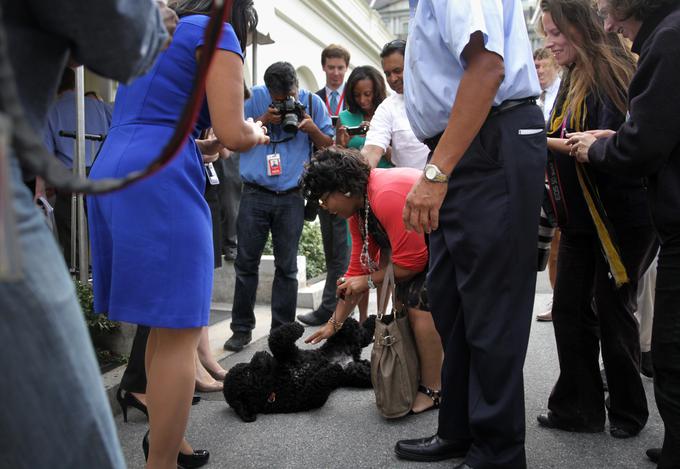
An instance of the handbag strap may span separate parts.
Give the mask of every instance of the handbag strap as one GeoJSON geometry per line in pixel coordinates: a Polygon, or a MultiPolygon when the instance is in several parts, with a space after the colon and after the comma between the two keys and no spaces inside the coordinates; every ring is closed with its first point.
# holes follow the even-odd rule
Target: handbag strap
{"type": "Polygon", "coordinates": [[[394,277],[394,273],[393,264],[391,260],[387,266],[385,276],[382,284],[380,296],[379,300],[378,319],[382,319],[383,316],[385,316],[387,307],[387,298],[388,292],[392,290],[395,282],[394,277]]]}

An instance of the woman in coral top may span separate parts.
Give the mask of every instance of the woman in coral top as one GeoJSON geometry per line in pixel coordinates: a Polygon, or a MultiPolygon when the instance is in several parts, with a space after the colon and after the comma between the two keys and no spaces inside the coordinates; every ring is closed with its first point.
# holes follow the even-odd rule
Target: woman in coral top
{"type": "Polygon", "coordinates": [[[339,329],[362,297],[382,283],[390,259],[394,266],[396,300],[407,306],[409,320],[415,337],[421,369],[421,384],[412,408],[414,414],[439,407],[440,376],[443,353],[440,340],[428,307],[425,283],[428,261],[428,251],[423,235],[405,231],[402,214],[407,194],[422,172],[413,168],[371,169],[357,150],[331,147],[316,154],[307,167],[302,180],[303,192],[308,200],[320,200],[321,208],[348,220],[352,237],[352,249],[349,267],[345,275],[338,280],[338,293],[341,298],[329,322],[305,340],[314,344],[331,336],[339,329]]]}

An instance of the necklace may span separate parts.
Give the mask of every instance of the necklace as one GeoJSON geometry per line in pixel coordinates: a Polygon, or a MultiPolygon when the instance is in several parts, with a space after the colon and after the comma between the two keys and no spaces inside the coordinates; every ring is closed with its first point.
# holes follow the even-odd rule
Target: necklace
{"type": "Polygon", "coordinates": [[[368,234],[368,221],[370,210],[368,195],[365,196],[364,220],[362,236],[363,238],[363,244],[360,256],[360,262],[363,268],[368,270],[370,274],[378,270],[378,265],[370,256],[368,247],[369,243],[368,234]]]}

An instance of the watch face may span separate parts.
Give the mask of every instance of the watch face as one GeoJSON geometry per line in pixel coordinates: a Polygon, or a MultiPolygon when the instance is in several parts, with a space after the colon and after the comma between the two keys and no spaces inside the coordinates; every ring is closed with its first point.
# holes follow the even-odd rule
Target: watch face
{"type": "Polygon", "coordinates": [[[437,176],[437,172],[436,169],[430,166],[425,169],[425,176],[428,180],[432,180],[433,179],[437,176]]]}

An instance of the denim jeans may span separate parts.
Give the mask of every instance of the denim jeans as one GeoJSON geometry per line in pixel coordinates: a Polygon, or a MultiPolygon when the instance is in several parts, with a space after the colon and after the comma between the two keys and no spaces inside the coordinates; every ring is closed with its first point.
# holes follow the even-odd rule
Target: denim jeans
{"type": "Polygon", "coordinates": [[[321,209],[319,215],[327,273],[322,298],[321,309],[328,313],[329,317],[334,312],[337,304],[336,291],[338,278],[344,274],[348,266],[350,254],[350,247],[347,242],[348,234],[348,228],[346,220],[336,215],[331,215],[328,211],[321,209]]]}
{"type": "Polygon", "coordinates": [[[236,276],[231,328],[235,332],[250,332],[255,326],[254,308],[259,277],[258,272],[260,261],[269,232],[271,231],[274,255],[275,273],[272,288],[271,306],[272,314],[271,329],[294,321],[297,302],[297,253],[304,220],[304,204],[302,195],[298,192],[279,195],[265,192],[249,186],[244,186],[237,221],[237,256],[234,264],[236,276]]]}
{"type": "Polygon", "coordinates": [[[23,276],[19,280],[0,281],[0,345],[0,368],[4,374],[0,391],[0,467],[23,468],[30,469],[48,467],[101,468],[125,468],[109,404],[104,392],[101,376],[79,304],[62,255],[42,216],[34,205],[29,190],[24,186],[16,159],[10,157],[12,189],[11,200],[16,217],[19,239],[19,252],[23,276]]]}

